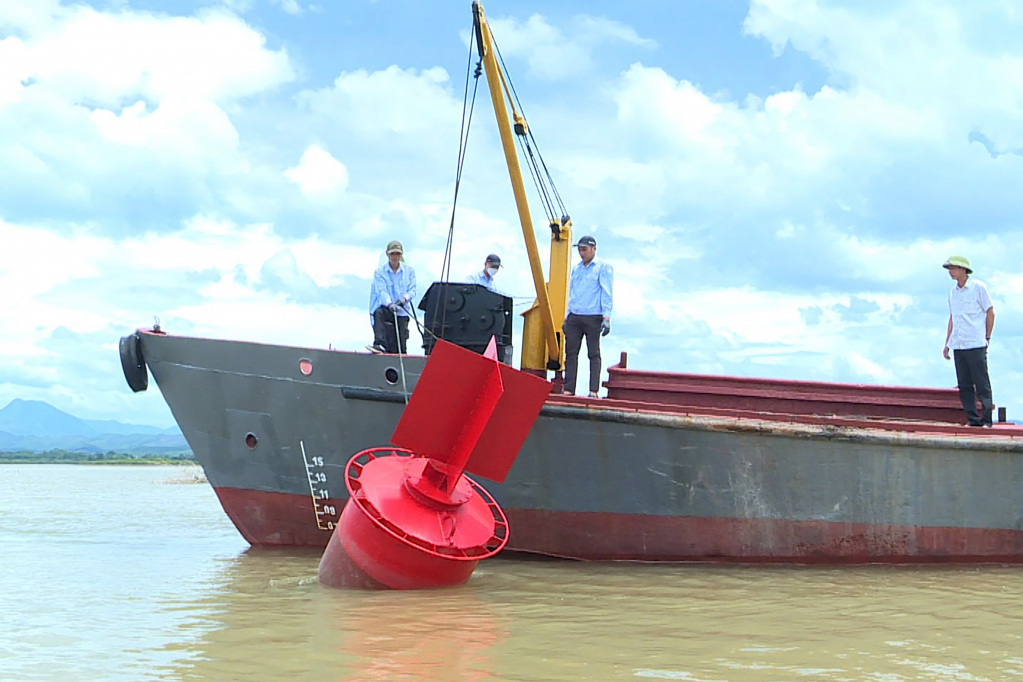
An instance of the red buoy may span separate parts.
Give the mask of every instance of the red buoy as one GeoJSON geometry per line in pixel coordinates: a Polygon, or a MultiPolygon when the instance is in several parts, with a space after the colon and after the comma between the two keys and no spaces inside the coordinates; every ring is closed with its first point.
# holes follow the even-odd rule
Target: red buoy
{"type": "Polygon", "coordinates": [[[355,588],[426,589],[466,583],[478,562],[499,552],[508,540],[508,524],[503,512],[485,489],[462,472],[469,471],[502,482],[550,391],[550,383],[497,362],[495,352],[483,356],[438,340],[391,440],[401,448],[374,448],[357,453],[344,470],[349,499],[319,565],[319,581],[331,586],[355,588]]]}
{"type": "Polygon", "coordinates": [[[508,521],[496,502],[480,485],[463,475],[448,503],[431,494],[439,491],[424,480],[431,475],[445,477],[429,460],[404,449],[377,448],[360,452],[347,465],[345,475],[350,501],[345,507],[320,564],[320,581],[332,586],[404,589],[417,589],[457,585],[467,581],[478,562],[499,552],[508,541],[508,521]]]}

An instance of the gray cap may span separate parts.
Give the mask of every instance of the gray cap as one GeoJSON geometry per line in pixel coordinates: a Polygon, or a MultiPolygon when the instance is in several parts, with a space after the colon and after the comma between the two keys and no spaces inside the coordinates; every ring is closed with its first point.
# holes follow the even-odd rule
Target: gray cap
{"type": "Polygon", "coordinates": [[[596,247],[596,241],[594,237],[590,236],[582,236],[579,240],[574,246],[587,246],[596,247]]]}
{"type": "Polygon", "coordinates": [[[502,267],[501,262],[501,258],[495,254],[491,254],[486,257],[486,262],[494,265],[498,267],[502,267]]]}

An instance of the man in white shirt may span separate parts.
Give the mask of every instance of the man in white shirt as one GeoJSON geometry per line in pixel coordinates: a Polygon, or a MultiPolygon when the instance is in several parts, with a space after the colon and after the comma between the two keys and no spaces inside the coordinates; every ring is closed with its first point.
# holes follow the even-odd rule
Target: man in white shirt
{"type": "Polygon", "coordinates": [[[987,351],[994,325],[995,313],[986,285],[982,281],[968,279],[972,271],[968,259],[961,256],[951,256],[943,265],[956,283],[949,293],[948,301],[950,313],[943,355],[946,360],[951,359],[949,350],[953,351],[960,398],[967,418],[967,423],[972,426],[992,426],[993,399],[987,364],[987,351]],[[977,408],[978,398],[981,404],[980,414],[977,408]]]}
{"type": "Polygon", "coordinates": [[[489,254],[486,259],[483,270],[475,272],[474,274],[467,278],[467,282],[481,285],[491,291],[496,291],[495,286],[495,278],[499,270],[502,266],[500,257],[495,254],[489,254]]]}

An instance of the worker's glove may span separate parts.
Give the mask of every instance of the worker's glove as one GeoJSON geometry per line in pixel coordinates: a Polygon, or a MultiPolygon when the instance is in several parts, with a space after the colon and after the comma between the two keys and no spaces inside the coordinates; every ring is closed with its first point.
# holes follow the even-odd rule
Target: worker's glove
{"type": "Polygon", "coordinates": [[[603,319],[601,323],[601,336],[606,336],[610,333],[611,329],[610,320],[608,319],[603,319]]]}
{"type": "Polygon", "coordinates": [[[397,302],[390,302],[387,307],[392,311],[396,310],[397,306],[397,302]]]}

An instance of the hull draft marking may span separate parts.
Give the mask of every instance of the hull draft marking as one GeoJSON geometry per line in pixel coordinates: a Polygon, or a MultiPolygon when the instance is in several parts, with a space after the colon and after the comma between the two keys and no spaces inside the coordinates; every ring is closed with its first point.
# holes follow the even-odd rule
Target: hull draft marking
{"type": "Polygon", "coordinates": [[[308,457],[304,445],[304,441],[299,440],[300,448],[307,473],[313,510],[317,528],[324,531],[333,531],[338,517],[336,507],[329,503],[330,495],[327,476],[324,466],[324,460],[322,456],[308,457]]]}

